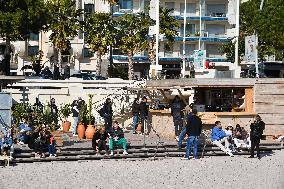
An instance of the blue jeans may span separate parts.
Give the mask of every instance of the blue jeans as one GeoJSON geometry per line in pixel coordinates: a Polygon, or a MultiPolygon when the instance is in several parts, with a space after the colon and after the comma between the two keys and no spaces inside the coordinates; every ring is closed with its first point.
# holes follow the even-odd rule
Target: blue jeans
{"type": "Polygon", "coordinates": [[[133,115],[133,133],[137,132],[136,131],[136,128],[138,124],[138,115],[133,115]]]}
{"type": "Polygon", "coordinates": [[[72,124],[73,131],[74,136],[77,132],[77,131],[78,117],[73,117],[73,126],[72,124]]]}
{"type": "Polygon", "coordinates": [[[183,139],[184,139],[186,132],[186,127],[184,127],[181,132],[179,136],[178,147],[181,147],[183,139]]]}
{"type": "Polygon", "coordinates": [[[189,157],[191,153],[191,148],[193,145],[193,156],[196,160],[197,156],[197,150],[198,138],[200,137],[196,136],[189,136],[188,141],[187,139],[186,154],[186,158],[190,158],[189,157]]]}
{"type": "Polygon", "coordinates": [[[54,144],[49,144],[48,147],[49,155],[54,155],[55,153],[55,148],[54,144]]]}

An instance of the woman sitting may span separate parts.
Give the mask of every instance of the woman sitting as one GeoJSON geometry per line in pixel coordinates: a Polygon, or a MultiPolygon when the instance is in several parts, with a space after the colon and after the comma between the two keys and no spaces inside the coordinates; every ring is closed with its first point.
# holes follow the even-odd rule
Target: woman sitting
{"type": "Polygon", "coordinates": [[[100,127],[94,134],[92,141],[92,146],[96,151],[97,154],[101,154],[101,151],[104,150],[105,150],[107,154],[108,153],[106,143],[106,141],[108,137],[108,135],[105,129],[105,127],[100,127]]]}

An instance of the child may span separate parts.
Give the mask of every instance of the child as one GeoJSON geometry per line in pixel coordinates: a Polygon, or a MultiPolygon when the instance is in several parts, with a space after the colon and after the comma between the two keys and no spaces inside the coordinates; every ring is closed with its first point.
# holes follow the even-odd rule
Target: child
{"type": "Polygon", "coordinates": [[[49,157],[56,157],[55,150],[55,141],[53,135],[49,132],[51,131],[47,131],[46,134],[47,141],[48,145],[49,157]]]}

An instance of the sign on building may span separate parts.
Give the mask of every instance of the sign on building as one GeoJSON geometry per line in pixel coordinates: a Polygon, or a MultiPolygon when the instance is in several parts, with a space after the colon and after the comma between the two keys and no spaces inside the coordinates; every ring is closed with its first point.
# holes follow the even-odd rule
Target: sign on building
{"type": "Polygon", "coordinates": [[[254,35],[250,36],[245,37],[245,59],[248,63],[251,62],[255,62],[256,60],[256,36],[254,35]]]}
{"type": "Polygon", "coordinates": [[[194,60],[194,68],[197,69],[203,68],[206,60],[206,50],[194,50],[193,56],[194,60]]]}

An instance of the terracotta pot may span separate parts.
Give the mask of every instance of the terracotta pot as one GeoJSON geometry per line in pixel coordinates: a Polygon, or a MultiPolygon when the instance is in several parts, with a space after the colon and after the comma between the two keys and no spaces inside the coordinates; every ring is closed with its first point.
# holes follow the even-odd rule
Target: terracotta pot
{"type": "Polygon", "coordinates": [[[87,125],[87,128],[85,132],[86,139],[92,139],[94,134],[96,130],[97,129],[93,126],[95,125],[87,125]]]}
{"type": "Polygon", "coordinates": [[[141,133],[142,129],[142,123],[138,123],[136,130],[137,133],[141,133]]]}
{"type": "Polygon", "coordinates": [[[85,134],[85,126],[81,123],[79,123],[77,127],[78,138],[81,139],[83,139],[85,134]]]}
{"type": "Polygon", "coordinates": [[[63,131],[64,132],[68,132],[71,126],[71,122],[67,121],[66,121],[62,123],[63,131]]]}

